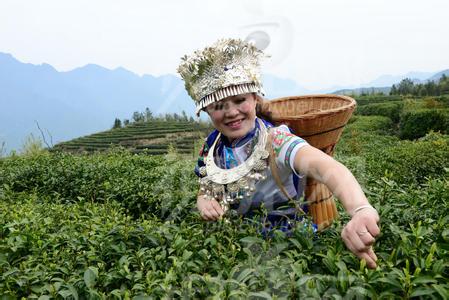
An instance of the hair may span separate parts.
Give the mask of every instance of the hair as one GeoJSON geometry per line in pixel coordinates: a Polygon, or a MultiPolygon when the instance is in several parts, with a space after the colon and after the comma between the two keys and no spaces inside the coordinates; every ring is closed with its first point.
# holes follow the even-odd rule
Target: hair
{"type": "Polygon", "coordinates": [[[264,99],[261,95],[257,94],[255,94],[256,100],[257,101],[256,108],[256,116],[269,122],[273,124],[274,124],[272,117],[272,112],[270,111],[268,101],[264,99]]]}

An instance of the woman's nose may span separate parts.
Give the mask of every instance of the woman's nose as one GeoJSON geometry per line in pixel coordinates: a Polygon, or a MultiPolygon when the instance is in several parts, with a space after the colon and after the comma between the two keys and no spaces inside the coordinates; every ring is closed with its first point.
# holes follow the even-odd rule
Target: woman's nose
{"type": "Polygon", "coordinates": [[[224,107],[226,115],[229,116],[233,116],[238,114],[239,112],[238,107],[239,109],[239,106],[232,103],[226,103],[225,107],[224,107]]]}

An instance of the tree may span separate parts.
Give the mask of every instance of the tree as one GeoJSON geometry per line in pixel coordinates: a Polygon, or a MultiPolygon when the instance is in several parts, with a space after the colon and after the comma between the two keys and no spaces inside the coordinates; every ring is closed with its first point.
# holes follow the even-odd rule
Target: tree
{"type": "Polygon", "coordinates": [[[124,119],[123,124],[125,125],[123,126],[128,126],[130,124],[130,120],[128,119],[124,119]]]}
{"type": "Polygon", "coordinates": [[[438,91],[437,86],[434,81],[428,81],[424,86],[427,95],[436,95],[438,91]]]}
{"type": "Polygon", "coordinates": [[[422,97],[425,96],[427,96],[427,92],[423,85],[421,84],[419,84],[416,88],[415,94],[422,97]]]}
{"type": "Polygon", "coordinates": [[[154,119],[153,114],[149,108],[147,107],[145,110],[145,120],[146,122],[150,121],[154,119]]]}
{"type": "Polygon", "coordinates": [[[447,74],[443,74],[440,78],[439,80],[439,84],[441,84],[445,82],[448,78],[446,75],[447,74]]]}
{"type": "Polygon", "coordinates": [[[122,123],[120,119],[116,118],[115,117],[114,123],[112,128],[114,129],[119,128],[123,127],[122,126],[122,123]]]}
{"type": "Polygon", "coordinates": [[[165,121],[173,121],[173,116],[171,114],[167,113],[165,115],[165,121]]]}
{"type": "Polygon", "coordinates": [[[182,112],[182,120],[187,122],[188,120],[188,118],[186,113],[183,109],[182,112]]]}
{"type": "Polygon", "coordinates": [[[396,86],[393,84],[392,86],[389,94],[392,95],[397,95],[398,92],[396,86]]]}
{"type": "Polygon", "coordinates": [[[404,78],[398,85],[397,90],[398,90],[398,94],[403,95],[412,95],[414,91],[414,84],[412,80],[408,78],[404,78]]]}
{"type": "Polygon", "coordinates": [[[444,74],[443,74],[439,81],[439,85],[441,94],[449,93],[449,77],[448,77],[444,74]]]}
{"type": "Polygon", "coordinates": [[[144,113],[141,113],[137,111],[136,110],[133,114],[133,120],[135,123],[142,122],[143,122],[145,118],[143,114],[144,113]]]}

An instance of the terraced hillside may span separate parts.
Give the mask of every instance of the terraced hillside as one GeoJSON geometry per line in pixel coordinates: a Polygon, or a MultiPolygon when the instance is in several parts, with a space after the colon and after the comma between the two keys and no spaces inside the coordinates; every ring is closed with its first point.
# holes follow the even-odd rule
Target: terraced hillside
{"type": "MultiPolygon", "coordinates": [[[[181,154],[193,154],[195,147],[200,148],[200,140],[212,130],[211,126],[201,123],[177,120],[169,121],[155,119],[157,120],[133,123],[122,128],[112,129],[58,144],[54,148],[76,153],[104,151],[114,146],[122,146],[134,153],[165,154],[171,144],[181,154]]],[[[369,95],[367,96],[356,96],[357,108],[354,115],[374,115],[388,117],[391,121],[391,130],[403,139],[414,139],[424,136],[429,130],[438,131],[445,134],[449,133],[449,95],[425,97],[369,95]]]]}
{"type": "Polygon", "coordinates": [[[211,131],[211,127],[205,124],[195,122],[173,121],[166,121],[156,120],[148,122],[134,123],[122,128],[118,128],[82,137],[66,142],[60,143],[54,146],[54,150],[63,150],[76,153],[83,152],[94,152],[103,151],[115,146],[121,146],[131,150],[133,153],[161,154],[165,154],[171,144],[179,153],[192,154],[196,144],[211,131]]]}

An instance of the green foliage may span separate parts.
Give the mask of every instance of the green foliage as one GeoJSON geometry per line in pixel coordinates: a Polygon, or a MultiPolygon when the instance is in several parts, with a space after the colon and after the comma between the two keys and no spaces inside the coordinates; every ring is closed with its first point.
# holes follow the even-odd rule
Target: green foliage
{"type": "Polygon", "coordinates": [[[425,83],[414,84],[412,80],[408,78],[402,80],[397,86],[393,85],[390,91],[390,95],[404,95],[427,96],[432,96],[445,94],[449,93],[449,79],[444,73],[441,78],[437,82],[433,81],[429,81],[425,83]]]}
{"type": "Polygon", "coordinates": [[[401,116],[399,127],[399,133],[401,138],[406,139],[414,139],[425,136],[430,130],[436,131],[440,131],[443,133],[449,133],[449,110],[445,109],[419,109],[417,110],[405,110],[401,116]]]}
{"type": "Polygon", "coordinates": [[[398,123],[403,106],[403,102],[397,101],[392,102],[380,103],[375,103],[357,107],[356,113],[362,115],[376,115],[388,117],[395,123],[398,123]]]}
{"type": "MultiPolygon", "coordinates": [[[[93,134],[88,136],[82,137],[55,145],[52,150],[60,150],[78,153],[89,153],[105,151],[114,147],[121,147],[129,149],[134,153],[157,154],[166,154],[168,150],[168,145],[173,144],[179,153],[191,155],[193,154],[195,140],[206,135],[211,129],[210,125],[192,121],[182,121],[187,118],[185,112],[181,118],[176,121],[167,121],[152,117],[151,111],[147,111],[145,116],[142,114],[139,118],[152,118],[147,121],[140,121],[110,130],[93,134]]],[[[116,119],[116,123],[120,120],[116,119]]]]}
{"type": "Polygon", "coordinates": [[[449,108],[447,107],[449,107],[449,92],[448,94],[442,95],[438,97],[434,97],[434,99],[443,105],[443,107],[449,108]]]}
{"type": "Polygon", "coordinates": [[[404,78],[393,91],[396,91],[397,94],[402,95],[409,95],[413,94],[414,90],[414,84],[412,80],[408,78],[404,78]]]}
{"type": "Polygon", "coordinates": [[[120,128],[122,127],[122,123],[120,119],[116,118],[114,121],[114,123],[112,129],[120,128]]]}
{"type": "Polygon", "coordinates": [[[426,97],[422,100],[424,100],[424,104],[423,106],[424,108],[433,109],[443,108],[444,106],[444,104],[442,102],[438,101],[436,97],[426,97]]]}
{"type": "Polygon", "coordinates": [[[160,122],[180,122],[197,123],[192,116],[187,116],[187,113],[183,110],[180,115],[176,113],[165,113],[164,115],[158,114],[160,115],[155,116],[151,110],[147,107],[144,112],[135,111],[132,116],[132,122],[128,119],[124,119],[125,127],[131,124],[135,124],[139,123],[159,121],[160,122]]]}
{"type": "Polygon", "coordinates": [[[378,178],[386,174],[396,182],[407,184],[422,184],[430,177],[438,177],[445,174],[448,175],[449,157],[449,137],[441,134],[433,133],[419,141],[414,142],[408,141],[402,141],[391,147],[383,147],[366,155],[367,163],[367,171],[374,178],[378,178]]]}
{"type": "Polygon", "coordinates": [[[217,222],[203,222],[194,208],[198,181],[193,174],[194,161],[180,156],[177,149],[172,148],[167,156],[136,155],[122,149],[87,155],[77,155],[60,152],[37,152],[32,155],[15,155],[0,159],[0,295],[5,299],[66,299],[163,299],[182,298],[205,299],[370,299],[449,298],[449,136],[433,132],[416,141],[401,141],[391,134],[392,120],[383,116],[355,116],[348,124],[337,147],[336,157],[351,169],[362,184],[368,198],[380,213],[382,233],[374,245],[378,258],[378,269],[370,270],[346,249],[340,237],[341,229],[349,217],[339,207],[341,219],[324,232],[313,234],[306,222],[299,222],[289,237],[275,230],[272,237],[264,239],[260,233],[260,220],[242,220],[236,217],[229,217],[217,222]]]}
{"type": "Polygon", "coordinates": [[[396,144],[398,140],[398,137],[388,135],[357,131],[356,129],[346,130],[340,142],[336,145],[336,151],[338,155],[351,156],[359,156],[365,153],[374,151],[377,149],[390,146],[396,144]]]}
{"type": "MultiPolygon", "coordinates": [[[[447,262],[449,246],[448,218],[449,188],[447,178],[428,180],[422,189],[400,185],[389,179],[383,178],[370,185],[371,201],[381,211],[383,233],[375,245],[379,258],[379,269],[369,270],[345,249],[338,234],[345,218],[316,237],[299,224],[288,238],[280,231],[270,239],[262,239],[254,226],[237,219],[210,223],[200,221],[196,214],[189,214],[174,222],[146,216],[132,219],[118,202],[99,203],[80,200],[70,203],[50,197],[41,197],[34,193],[16,193],[3,184],[0,195],[0,293],[15,298],[25,297],[118,298],[145,296],[156,298],[207,298],[218,297],[315,298],[343,297],[348,298],[405,298],[424,293],[439,297],[448,292],[449,266],[447,262]]],[[[173,201],[161,194],[159,201],[173,201]]]]}
{"type": "Polygon", "coordinates": [[[350,120],[348,125],[345,127],[343,135],[347,135],[352,131],[356,131],[360,133],[366,132],[378,134],[390,134],[393,126],[392,120],[390,118],[383,116],[353,116],[350,120]]]}
{"type": "Polygon", "coordinates": [[[370,104],[378,103],[393,102],[400,101],[404,98],[400,95],[365,95],[361,96],[355,96],[356,101],[358,107],[370,104]]]}
{"type": "Polygon", "coordinates": [[[196,195],[197,187],[193,172],[193,162],[187,163],[175,155],[166,158],[134,155],[128,152],[119,150],[103,154],[74,156],[66,153],[56,153],[31,157],[17,156],[4,161],[0,170],[0,186],[7,185],[12,192],[35,192],[41,196],[50,195],[56,199],[69,202],[82,201],[105,203],[112,201],[117,201],[132,215],[137,216],[144,212],[161,218],[180,217],[188,212],[187,207],[191,207],[192,202],[196,195]],[[173,201],[160,201],[162,195],[173,201]]]}

